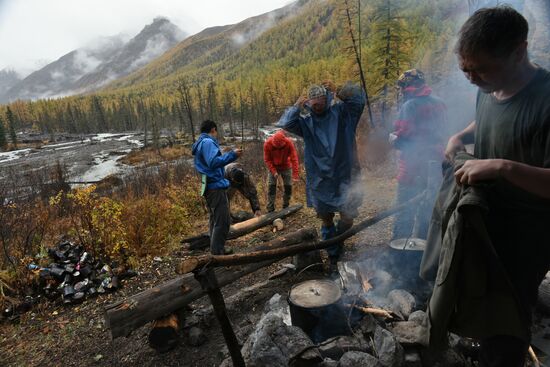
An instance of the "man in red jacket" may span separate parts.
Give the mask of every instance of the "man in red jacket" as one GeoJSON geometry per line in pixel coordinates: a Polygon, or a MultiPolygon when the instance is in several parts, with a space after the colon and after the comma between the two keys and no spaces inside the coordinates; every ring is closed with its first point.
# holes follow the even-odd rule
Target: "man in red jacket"
{"type": "Polygon", "coordinates": [[[284,130],[280,130],[264,142],[264,160],[268,168],[269,173],[268,180],[268,198],[267,211],[272,212],[275,208],[275,202],[277,182],[278,175],[282,176],[284,185],[283,208],[288,207],[292,191],[292,180],[297,181],[299,178],[299,163],[297,153],[293,143],[285,134],[284,130]]]}

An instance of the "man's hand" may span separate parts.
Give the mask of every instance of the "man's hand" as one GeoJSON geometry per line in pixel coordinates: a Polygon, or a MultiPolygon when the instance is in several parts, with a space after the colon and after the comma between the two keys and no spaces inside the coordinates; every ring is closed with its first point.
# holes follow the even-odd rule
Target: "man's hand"
{"type": "Polygon", "coordinates": [[[234,151],[238,158],[239,157],[242,155],[243,150],[239,148],[235,149],[234,151]]]}
{"type": "Polygon", "coordinates": [[[303,95],[299,97],[294,105],[300,108],[303,108],[305,103],[306,103],[308,99],[304,96],[303,95]]]}
{"type": "Polygon", "coordinates": [[[300,177],[298,176],[294,177],[292,179],[293,182],[299,182],[300,181],[300,177]]]}
{"type": "Polygon", "coordinates": [[[464,145],[461,139],[456,135],[454,135],[449,138],[445,151],[445,157],[447,160],[452,162],[456,154],[460,151],[464,151],[466,150],[464,145]]]}
{"type": "Polygon", "coordinates": [[[321,84],[325,89],[332,93],[335,93],[337,89],[336,90],[336,86],[332,80],[328,79],[324,80],[323,80],[321,84]]]}
{"type": "Polygon", "coordinates": [[[500,159],[485,159],[481,160],[468,160],[460,169],[455,172],[455,176],[457,184],[466,185],[474,185],[483,181],[493,180],[501,177],[504,164],[504,160],[500,159]]]}
{"type": "Polygon", "coordinates": [[[262,214],[261,210],[257,210],[254,212],[254,216],[257,217],[261,216],[262,214]]]}
{"type": "Polygon", "coordinates": [[[390,133],[389,136],[388,141],[391,146],[394,146],[396,141],[398,138],[398,136],[394,133],[390,133]]]}
{"type": "Polygon", "coordinates": [[[230,147],[225,147],[221,149],[222,153],[226,153],[231,151],[233,149],[230,147]]]}

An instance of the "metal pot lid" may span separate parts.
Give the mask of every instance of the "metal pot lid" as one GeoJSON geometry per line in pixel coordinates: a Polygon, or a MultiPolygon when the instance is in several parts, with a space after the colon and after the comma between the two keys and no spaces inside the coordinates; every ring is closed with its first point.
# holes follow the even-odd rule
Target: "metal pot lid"
{"type": "Polygon", "coordinates": [[[392,240],[390,243],[390,247],[394,249],[400,250],[417,251],[424,251],[426,247],[426,240],[418,238],[414,238],[404,238],[392,240]]]}
{"type": "Polygon", "coordinates": [[[341,291],[339,286],[331,280],[326,280],[322,279],[320,280],[311,280],[300,283],[292,287],[290,291],[289,300],[291,303],[297,306],[307,308],[315,308],[330,305],[336,303],[341,297],[341,291]]]}

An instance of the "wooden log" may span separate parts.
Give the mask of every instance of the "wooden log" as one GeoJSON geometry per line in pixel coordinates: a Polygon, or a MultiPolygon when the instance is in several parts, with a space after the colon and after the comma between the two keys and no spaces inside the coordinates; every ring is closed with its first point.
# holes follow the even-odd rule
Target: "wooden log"
{"type": "MultiPolygon", "coordinates": [[[[106,306],[105,311],[105,319],[106,325],[110,330],[113,339],[122,336],[127,336],[134,330],[149,322],[170,314],[182,308],[191,302],[196,300],[205,294],[191,273],[176,278],[139,293],[119,302],[106,306]]],[[[270,265],[280,258],[273,258],[244,267],[239,270],[216,269],[216,276],[221,287],[225,286],[246,275],[270,265]]],[[[313,241],[317,235],[315,229],[302,229],[288,234],[257,248],[264,249],[282,247],[305,241],[313,241]]]]}
{"type": "Polygon", "coordinates": [[[333,245],[339,243],[387,217],[392,215],[402,210],[411,205],[417,204],[423,197],[423,193],[403,204],[391,208],[361,222],[353,226],[345,232],[333,238],[327,240],[304,244],[299,244],[282,248],[275,248],[267,250],[262,250],[230,255],[218,255],[206,254],[198,256],[192,256],[184,258],[181,263],[176,266],[176,273],[181,274],[189,273],[198,268],[205,267],[215,267],[239,265],[248,264],[274,258],[282,258],[313,250],[324,249],[333,245]]]}
{"type": "MultiPolygon", "coordinates": [[[[276,212],[269,213],[238,223],[231,225],[227,238],[228,240],[237,238],[252,232],[258,229],[271,224],[276,219],[281,219],[293,214],[304,207],[300,203],[299,205],[295,205],[276,212]]],[[[181,243],[188,243],[190,244],[189,248],[193,250],[205,248],[209,246],[210,237],[208,233],[203,233],[198,235],[181,240],[181,243]]]]}
{"type": "Polygon", "coordinates": [[[169,350],[176,346],[179,340],[180,320],[176,312],[165,317],[163,317],[154,321],[152,329],[149,334],[148,340],[151,347],[161,353],[169,350]]]}

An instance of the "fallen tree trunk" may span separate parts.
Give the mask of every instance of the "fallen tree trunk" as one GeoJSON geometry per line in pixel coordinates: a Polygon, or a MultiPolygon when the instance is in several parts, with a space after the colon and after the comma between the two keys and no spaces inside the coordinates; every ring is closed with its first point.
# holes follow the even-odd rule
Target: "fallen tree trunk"
{"type": "MultiPolygon", "coordinates": [[[[272,223],[275,219],[284,218],[294,213],[303,208],[303,205],[295,205],[276,212],[266,214],[232,225],[227,237],[228,240],[240,237],[272,223]]],[[[208,233],[203,233],[198,235],[181,240],[181,243],[189,243],[192,250],[205,248],[209,246],[210,237],[208,233]]]]}
{"type": "MultiPolygon", "coordinates": [[[[191,273],[166,282],[116,303],[109,305],[105,308],[105,317],[106,325],[110,330],[112,338],[129,335],[132,331],[149,322],[173,313],[206,294],[191,273]]],[[[242,277],[269,265],[283,257],[274,257],[236,270],[216,269],[216,276],[221,287],[225,286],[242,277]]],[[[315,229],[303,229],[288,234],[257,248],[258,250],[283,247],[302,242],[315,240],[317,235],[315,229]]]]}
{"type": "Polygon", "coordinates": [[[424,192],[405,203],[382,212],[353,226],[345,232],[331,239],[312,243],[294,245],[283,248],[275,248],[267,250],[261,250],[230,255],[214,255],[208,254],[184,258],[181,263],[176,268],[176,273],[181,274],[189,273],[201,267],[215,267],[241,265],[253,263],[273,258],[282,258],[313,250],[324,249],[333,245],[339,243],[387,217],[392,215],[402,210],[411,205],[417,204],[423,197],[424,192]]]}

